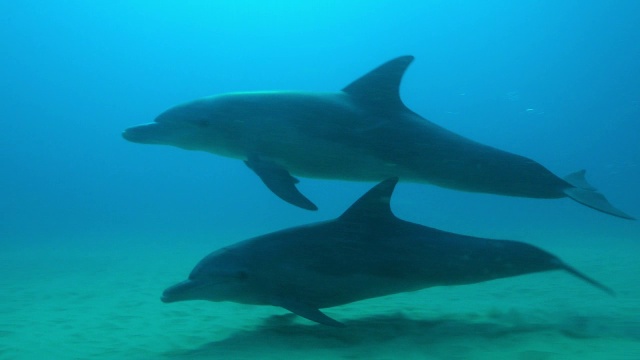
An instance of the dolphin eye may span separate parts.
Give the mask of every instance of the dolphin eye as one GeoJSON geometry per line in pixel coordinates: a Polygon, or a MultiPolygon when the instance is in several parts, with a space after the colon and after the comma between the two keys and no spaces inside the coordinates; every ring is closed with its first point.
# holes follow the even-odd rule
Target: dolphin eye
{"type": "Polygon", "coordinates": [[[204,119],[200,119],[195,121],[194,122],[196,126],[201,128],[205,128],[209,126],[209,121],[204,119]]]}
{"type": "Polygon", "coordinates": [[[238,271],[235,275],[235,277],[239,280],[246,280],[248,276],[247,272],[243,271],[238,271]]]}

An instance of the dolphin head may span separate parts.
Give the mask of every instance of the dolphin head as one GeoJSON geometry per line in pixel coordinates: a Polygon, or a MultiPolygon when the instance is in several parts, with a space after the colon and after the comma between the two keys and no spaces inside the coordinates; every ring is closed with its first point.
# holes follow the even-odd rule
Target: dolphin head
{"type": "Polygon", "coordinates": [[[236,110],[243,109],[237,98],[229,95],[219,95],[200,99],[176,106],[169,109],[157,116],[154,122],[128,128],[121,134],[125,139],[136,143],[170,145],[189,150],[197,150],[210,152],[228,156],[234,156],[233,149],[235,145],[229,142],[237,137],[233,135],[239,132],[242,125],[242,112],[236,110]]]}
{"type": "Polygon", "coordinates": [[[200,261],[192,271],[187,279],[166,289],[162,295],[161,300],[166,303],[190,300],[231,301],[246,303],[251,303],[252,288],[250,272],[243,263],[242,259],[227,248],[223,248],[209,255],[200,261]]]}

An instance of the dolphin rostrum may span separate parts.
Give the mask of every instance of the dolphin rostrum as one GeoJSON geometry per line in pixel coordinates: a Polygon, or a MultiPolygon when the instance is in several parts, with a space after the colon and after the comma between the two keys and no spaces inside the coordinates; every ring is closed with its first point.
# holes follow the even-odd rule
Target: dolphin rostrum
{"type": "Polygon", "coordinates": [[[322,313],[319,309],[337,306],[365,299],[437,286],[469,284],[532,273],[554,270],[564,270],[612,295],[613,291],[568,265],[555,256],[537,247],[516,241],[487,239],[451,233],[401,220],[391,213],[390,198],[398,179],[391,178],[373,187],[337,219],[283,230],[246,240],[213,252],[199,262],[186,280],[166,289],[161,298],[166,303],[188,300],[230,301],[247,304],[279,306],[307,319],[326,325],[339,326],[343,324],[322,313]]]}
{"type": "Polygon", "coordinates": [[[298,181],[294,176],[361,181],[380,181],[394,176],[406,181],[434,184],[443,187],[466,191],[535,198],[557,198],[568,197],[591,208],[622,218],[634,219],[610,204],[605,197],[588,184],[582,170],[561,179],[533,160],[478,143],[449,131],[423,118],[406,107],[399,96],[399,82],[414,57],[402,56],[387,62],[337,92],[257,92],[233,93],[207,97],[173,107],[158,116],[155,122],[126,129],[123,133],[125,139],[138,143],[171,145],[186,149],[204,151],[243,160],[262,180],[269,189],[285,201],[305,209],[314,210],[318,208],[295,188],[298,181]]]}

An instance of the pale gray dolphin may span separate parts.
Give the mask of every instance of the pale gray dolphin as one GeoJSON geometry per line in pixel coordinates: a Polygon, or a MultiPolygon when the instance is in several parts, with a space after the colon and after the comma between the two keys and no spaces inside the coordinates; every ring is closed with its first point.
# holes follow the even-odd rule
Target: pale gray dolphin
{"type": "Polygon", "coordinates": [[[613,295],[612,290],[578,271],[555,256],[539,248],[517,241],[485,239],[446,232],[402,220],[394,216],[390,208],[390,199],[398,178],[392,178],[380,183],[365,194],[337,219],[288,229],[249,239],[215,251],[200,261],[191,272],[187,280],[166,289],[161,298],[163,302],[191,300],[230,301],[247,304],[279,306],[315,322],[335,326],[343,325],[318,310],[365,299],[437,286],[469,284],[532,273],[554,270],[564,270],[613,295]]]}
{"type": "Polygon", "coordinates": [[[199,150],[243,160],[262,180],[268,188],[285,201],[311,211],[318,208],[295,188],[298,181],[294,176],[361,181],[380,181],[390,177],[398,177],[404,181],[427,183],[464,191],[536,198],[561,198],[567,196],[587,206],[612,215],[629,219],[633,217],[610,205],[604,196],[586,182],[583,170],[561,179],[533,160],[493,148],[462,137],[428,121],[410,110],[402,103],[399,93],[400,80],[414,57],[405,55],[385,63],[338,92],[321,93],[311,92],[256,92],[224,94],[204,98],[171,108],[157,117],[153,123],[125,129],[124,139],[138,143],[171,145],[190,150],[199,150]]]}

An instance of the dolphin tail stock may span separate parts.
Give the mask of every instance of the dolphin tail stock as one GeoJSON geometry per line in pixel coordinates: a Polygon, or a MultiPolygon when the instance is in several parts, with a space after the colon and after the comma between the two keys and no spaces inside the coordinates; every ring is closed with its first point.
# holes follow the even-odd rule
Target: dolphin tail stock
{"type": "Polygon", "coordinates": [[[616,296],[616,293],[612,289],[601,283],[593,279],[574,268],[559,260],[560,269],[564,270],[575,276],[592,285],[605,292],[611,296],[616,296]]]}
{"type": "Polygon", "coordinates": [[[635,218],[614,207],[606,198],[586,181],[585,175],[586,171],[585,170],[581,170],[568,175],[563,179],[572,186],[563,190],[564,194],[575,201],[594,209],[611,215],[630,220],[635,220],[635,218]]]}

